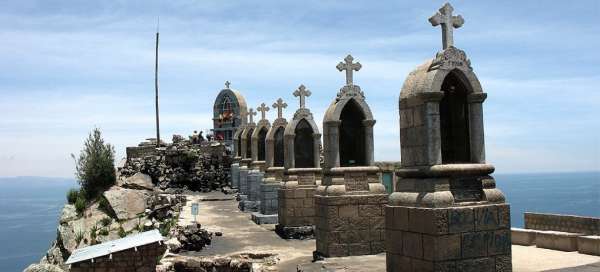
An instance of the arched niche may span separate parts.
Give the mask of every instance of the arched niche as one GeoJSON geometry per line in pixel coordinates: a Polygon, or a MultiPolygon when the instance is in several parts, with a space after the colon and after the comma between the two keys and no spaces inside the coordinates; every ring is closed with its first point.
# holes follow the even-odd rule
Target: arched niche
{"type": "Polygon", "coordinates": [[[437,54],[435,59],[430,60],[419,66],[408,75],[401,90],[399,102],[400,125],[401,165],[407,167],[416,167],[446,164],[463,164],[468,163],[485,164],[485,152],[483,118],[483,110],[482,105],[488,95],[483,92],[480,82],[470,66],[470,62],[463,51],[451,47],[437,54]]]}
{"type": "Polygon", "coordinates": [[[441,89],[443,96],[439,104],[440,120],[441,148],[442,164],[462,163],[471,163],[469,127],[469,109],[468,98],[469,88],[460,77],[463,74],[458,71],[453,71],[447,74],[442,84],[441,89]]]}
{"type": "Polygon", "coordinates": [[[283,167],[284,165],[284,132],[285,128],[283,127],[278,127],[275,131],[273,139],[274,139],[274,144],[273,142],[274,149],[273,153],[274,155],[273,166],[278,167],[283,167]]]}
{"type": "MultiPolygon", "coordinates": [[[[329,107],[325,114],[323,123],[324,129],[324,144],[325,168],[364,166],[373,166],[373,127],[375,123],[370,109],[362,95],[355,96],[345,95],[340,99],[336,99],[329,107]]],[[[358,90],[353,93],[359,93],[358,90]]]]}
{"type": "Polygon", "coordinates": [[[252,147],[251,149],[252,143],[252,135],[254,131],[254,128],[249,128],[247,133],[246,136],[246,154],[245,158],[252,158],[252,147]]]}
{"type": "Polygon", "coordinates": [[[264,161],[265,159],[265,150],[266,136],[269,128],[263,127],[259,130],[258,136],[258,140],[257,144],[258,146],[257,155],[257,159],[260,161],[264,161]]]}
{"type": "Polygon", "coordinates": [[[237,156],[242,156],[241,152],[242,146],[241,134],[239,134],[237,141],[237,156]]]}
{"type": "Polygon", "coordinates": [[[305,119],[301,119],[295,128],[294,133],[295,134],[294,141],[294,159],[296,168],[311,168],[316,167],[314,163],[314,152],[313,148],[314,142],[313,134],[314,132],[309,122],[305,119]]]}
{"type": "Polygon", "coordinates": [[[365,120],[365,116],[361,109],[354,99],[351,99],[344,107],[340,115],[341,123],[339,129],[339,144],[340,166],[344,167],[351,166],[366,166],[367,157],[366,159],[365,140],[365,128],[363,122],[365,120]]]}

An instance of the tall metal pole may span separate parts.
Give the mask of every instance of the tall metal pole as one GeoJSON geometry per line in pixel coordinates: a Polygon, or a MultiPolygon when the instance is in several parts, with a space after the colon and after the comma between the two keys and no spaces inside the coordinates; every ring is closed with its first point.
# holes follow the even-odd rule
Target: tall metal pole
{"type": "Polygon", "coordinates": [[[158,28],[157,26],[156,38],[156,42],[155,61],[155,99],[156,121],[156,133],[157,147],[160,147],[160,137],[159,118],[159,98],[158,93],[159,89],[158,84],[158,55],[159,37],[159,33],[158,28]]]}

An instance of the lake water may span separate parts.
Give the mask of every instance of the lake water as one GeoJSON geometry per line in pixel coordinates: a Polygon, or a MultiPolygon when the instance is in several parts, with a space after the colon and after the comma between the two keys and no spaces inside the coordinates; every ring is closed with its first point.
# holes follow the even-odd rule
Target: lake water
{"type": "MultiPolygon", "coordinates": [[[[0,178],[0,271],[22,271],[28,264],[39,261],[56,236],[56,228],[59,214],[64,203],[66,191],[70,188],[77,186],[73,179],[56,179],[33,177],[20,177],[16,178],[0,178]]],[[[586,173],[556,173],[534,174],[494,174],[498,187],[506,194],[511,207],[512,226],[523,227],[523,212],[527,211],[569,214],[600,217],[600,172],[586,173]]]]}

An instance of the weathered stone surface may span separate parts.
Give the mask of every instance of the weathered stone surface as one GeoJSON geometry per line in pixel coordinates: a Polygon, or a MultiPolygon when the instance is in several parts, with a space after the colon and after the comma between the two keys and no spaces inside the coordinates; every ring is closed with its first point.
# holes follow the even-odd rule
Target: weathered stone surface
{"type": "Polygon", "coordinates": [[[139,214],[143,213],[149,207],[147,201],[150,196],[150,193],[144,190],[139,190],[127,189],[113,186],[107,191],[103,193],[104,196],[108,201],[118,218],[118,219],[123,220],[127,219],[134,218],[139,214]]]}
{"type": "Polygon", "coordinates": [[[153,190],[154,186],[152,182],[152,178],[148,175],[139,172],[123,180],[119,180],[118,185],[124,188],[143,190],[153,190]]]}
{"type": "Polygon", "coordinates": [[[65,271],[58,266],[50,264],[33,264],[29,266],[22,272],[63,272],[65,271]]]}
{"type": "Polygon", "coordinates": [[[65,204],[65,206],[63,207],[59,221],[60,224],[65,223],[73,220],[78,216],[74,205],[70,204],[65,204]]]}
{"type": "Polygon", "coordinates": [[[533,230],[517,228],[512,228],[511,230],[511,234],[512,244],[523,245],[527,246],[534,245],[536,240],[536,235],[537,231],[533,230]]]}

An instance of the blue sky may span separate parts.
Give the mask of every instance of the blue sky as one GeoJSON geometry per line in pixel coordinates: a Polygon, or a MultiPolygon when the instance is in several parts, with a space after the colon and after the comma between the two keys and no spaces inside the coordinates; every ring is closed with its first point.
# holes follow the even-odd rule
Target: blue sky
{"type": "MultiPolygon", "coordinates": [[[[194,129],[209,129],[213,101],[226,80],[243,93],[252,108],[263,102],[271,104],[280,96],[291,106],[284,112],[289,118],[298,105],[291,93],[302,83],[313,93],[307,102],[320,126],[324,110],[344,82],[344,75],[334,67],[349,52],[364,66],[355,76],[355,83],[361,86],[377,120],[375,127],[375,160],[400,160],[397,99],[404,79],[413,68],[433,56],[441,47],[441,29],[432,27],[427,20],[444,2],[439,1],[278,1],[4,1],[0,4],[0,172],[0,176],[33,175],[71,177],[74,169],[69,153],[78,153],[87,134],[95,125],[101,128],[107,141],[115,144],[119,158],[124,155],[124,147],[153,136],[153,56],[156,19],[160,15],[161,46],[160,73],[162,135],[190,134],[194,129]]],[[[600,1],[452,1],[455,11],[466,19],[464,26],[455,31],[455,45],[466,51],[488,97],[484,105],[487,159],[501,173],[600,170],[600,25],[597,21],[600,1]]]]}

